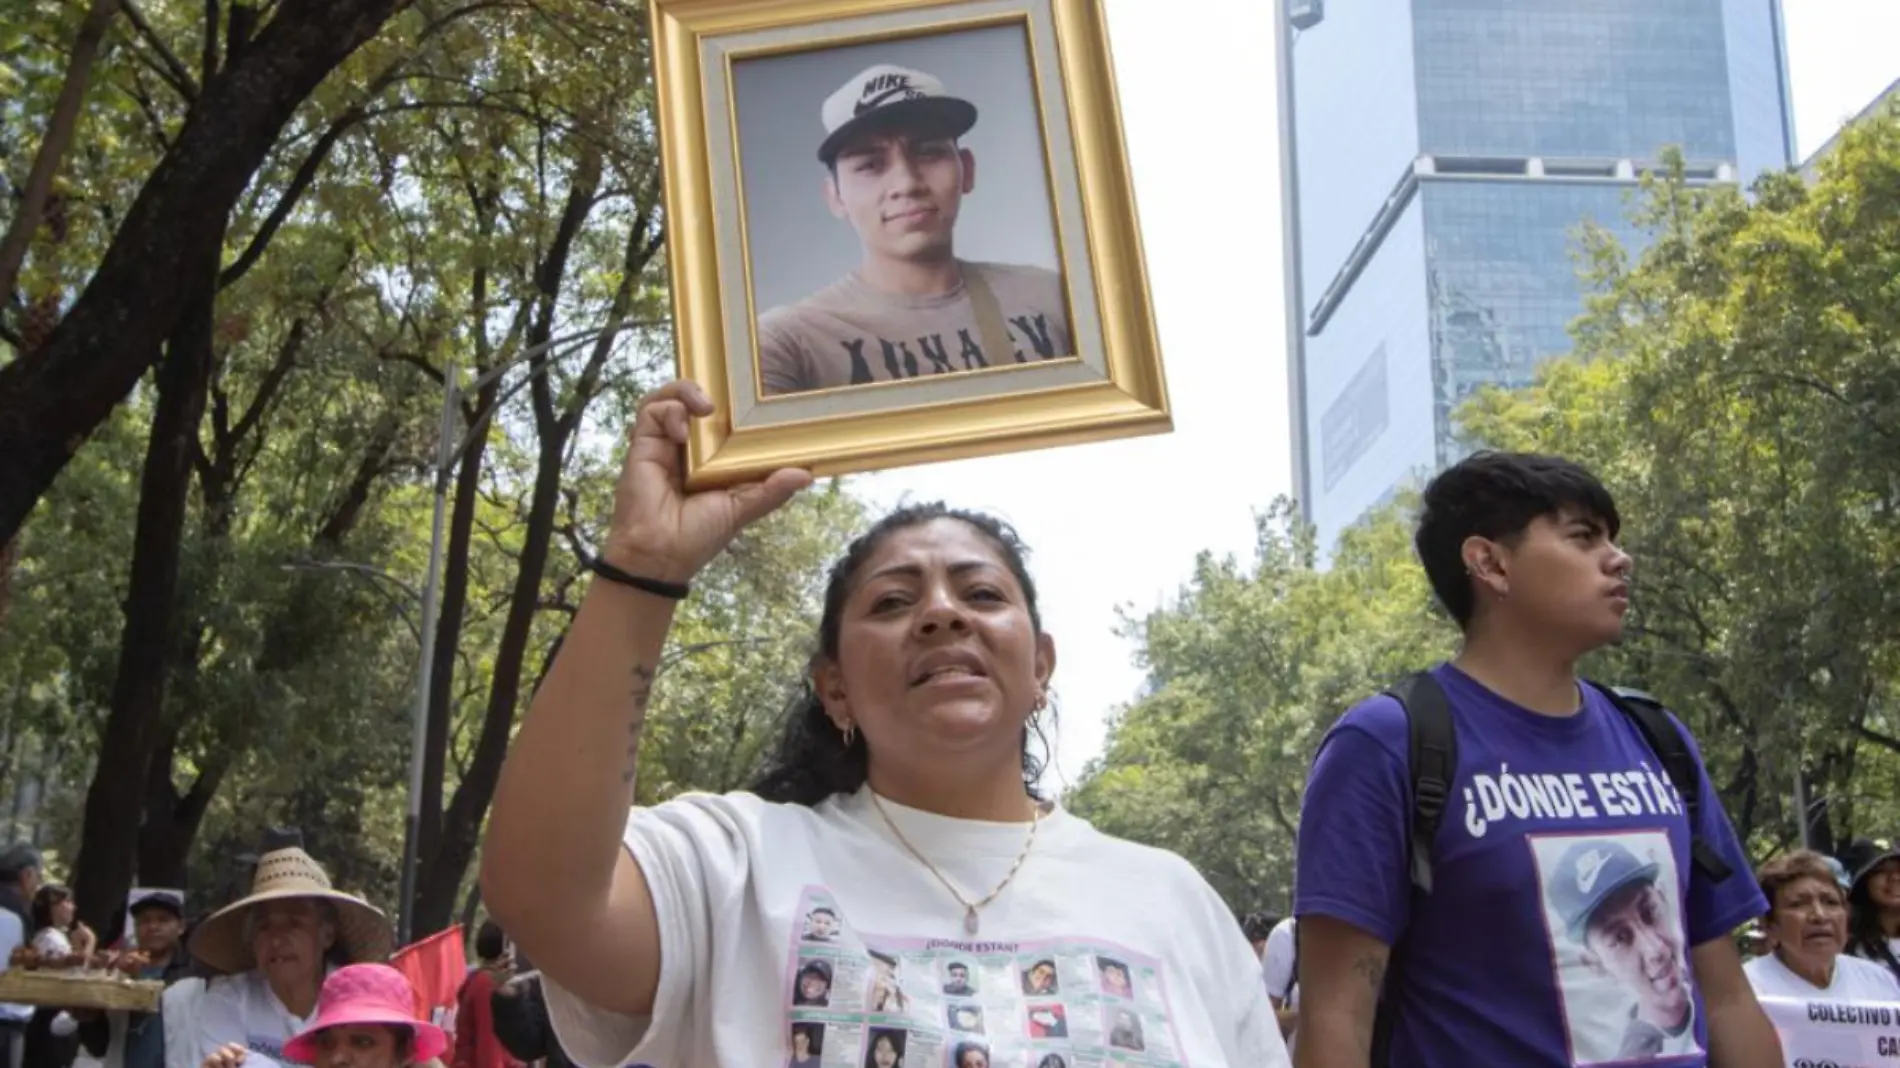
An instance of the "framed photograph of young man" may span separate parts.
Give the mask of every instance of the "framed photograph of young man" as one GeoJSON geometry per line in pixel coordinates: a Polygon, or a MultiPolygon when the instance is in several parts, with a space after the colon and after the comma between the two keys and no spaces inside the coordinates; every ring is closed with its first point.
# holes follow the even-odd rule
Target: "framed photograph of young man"
{"type": "Polygon", "coordinates": [[[780,466],[802,466],[824,475],[1169,430],[1170,422],[1100,0],[650,0],[680,373],[708,389],[719,413],[696,424],[688,443],[688,482],[696,487],[750,479],[780,466]]]}

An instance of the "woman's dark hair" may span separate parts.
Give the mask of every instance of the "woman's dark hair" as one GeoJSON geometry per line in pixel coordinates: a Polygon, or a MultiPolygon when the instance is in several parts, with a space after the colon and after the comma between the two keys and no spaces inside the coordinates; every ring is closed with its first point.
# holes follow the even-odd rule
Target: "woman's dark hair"
{"type": "MultiPolygon", "coordinates": [[[[825,710],[808,671],[784,716],[775,749],[751,790],[764,800],[813,806],[836,794],[856,792],[867,781],[868,747],[861,734],[848,746],[825,710]]],[[[951,508],[938,501],[906,506],[893,511],[852,542],[828,574],[817,648],[811,666],[838,659],[842,612],[864,565],[892,534],[942,519],[953,519],[973,527],[993,545],[1021,587],[1034,630],[1042,632],[1036,590],[1025,563],[1029,551],[1011,526],[985,513],[951,508]]],[[[1036,786],[1045,761],[1030,750],[1029,740],[1032,733],[1047,746],[1039,721],[1033,717],[1023,730],[1022,771],[1026,793],[1040,799],[1036,786]]]]}
{"type": "MultiPolygon", "coordinates": [[[[906,1031],[880,1028],[873,1030],[871,1040],[868,1048],[869,1054],[874,1055],[877,1045],[881,1042],[889,1046],[893,1052],[901,1059],[905,1052],[906,1040],[906,1031]]],[[[867,1056],[867,1065],[876,1063],[871,1056],[867,1056]]]]}
{"type": "Polygon", "coordinates": [[[1876,868],[1894,859],[1893,854],[1881,855],[1877,853],[1876,858],[1863,865],[1853,882],[1849,895],[1849,935],[1846,950],[1850,955],[1869,960],[1888,969],[1896,978],[1900,980],[1900,961],[1890,947],[1889,938],[1881,921],[1880,910],[1871,897],[1869,883],[1876,868]]]}
{"type": "Polygon", "coordinates": [[[59,884],[46,884],[37,891],[31,904],[31,915],[35,932],[54,926],[53,911],[58,904],[70,900],[72,896],[68,888],[59,884]]]}
{"type": "Polygon", "coordinates": [[[810,1053],[816,1055],[822,1053],[823,1037],[823,1025],[810,1022],[794,1022],[791,1028],[792,1035],[796,1036],[802,1034],[806,1036],[810,1053]]]}
{"type": "Polygon", "coordinates": [[[983,1055],[985,1065],[989,1063],[990,1056],[988,1047],[982,1043],[971,1041],[965,1041],[959,1043],[954,1049],[951,1065],[955,1068],[965,1068],[964,1059],[968,1053],[977,1052],[983,1055]]]}
{"type": "Polygon", "coordinates": [[[501,927],[491,919],[484,921],[478,930],[474,945],[477,957],[484,962],[498,960],[506,951],[506,937],[501,927]]]}
{"type": "Polygon", "coordinates": [[[1265,941],[1280,921],[1279,917],[1269,912],[1258,911],[1245,915],[1240,921],[1244,934],[1250,942],[1265,941]]]}
{"type": "Polygon", "coordinates": [[[830,966],[827,962],[820,960],[808,960],[799,968],[796,978],[801,981],[808,974],[815,975],[822,979],[829,987],[832,981],[832,971],[830,966]]]}

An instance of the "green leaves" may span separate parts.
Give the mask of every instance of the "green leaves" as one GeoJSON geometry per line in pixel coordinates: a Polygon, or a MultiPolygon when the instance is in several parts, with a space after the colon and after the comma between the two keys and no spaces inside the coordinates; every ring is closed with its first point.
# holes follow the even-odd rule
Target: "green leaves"
{"type": "Polygon", "coordinates": [[[1260,518],[1256,551],[1249,562],[1203,556],[1174,604],[1125,625],[1149,674],[1149,693],[1119,714],[1103,758],[1091,766],[1067,803],[1106,831],[1175,850],[1193,861],[1237,911],[1289,902],[1300,799],[1310,758],[1325,730],[1339,714],[1403,674],[1449,655],[1450,629],[1429,611],[1425,578],[1412,559],[1402,505],[1391,506],[1349,533],[1327,571],[1317,568],[1310,532],[1298,526],[1292,503],[1282,499],[1260,518]]]}
{"type": "Polygon", "coordinates": [[[1895,304],[1900,202],[1890,195],[1900,174],[1900,116],[1890,112],[1849,132],[1811,186],[1789,175],[1768,176],[1749,201],[1731,190],[1691,190],[1676,174],[1652,178],[1641,214],[1655,237],[1633,264],[1598,256],[1599,295],[1578,325],[1574,358],[1550,365],[1529,391],[1477,397],[1464,414],[1466,428],[1489,443],[1568,454],[1597,469],[1619,498],[1638,578],[1630,641],[1598,667],[1664,695],[1696,728],[1737,821],[1764,849],[1799,836],[1795,817],[1782,803],[1803,764],[1816,794],[1842,794],[1817,828],[1822,839],[1883,829],[1897,812],[1856,799],[1856,777],[1889,756],[1867,749],[1858,736],[1871,719],[1884,723],[1893,715],[1900,536],[1893,519],[1900,478],[1900,314],[1895,304]]]}
{"type": "MultiPolygon", "coordinates": [[[[417,598],[428,559],[431,475],[443,375],[495,369],[542,335],[563,338],[617,319],[663,324],[668,310],[643,4],[607,0],[407,5],[304,100],[227,218],[210,395],[199,431],[163,728],[167,749],[158,782],[118,786],[181,819],[203,788],[204,824],[184,830],[193,886],[215,893],[230,854],[252,847],[262,825],[301,822],[344,883],[394,905],[417,657],[417,598]]],[[[483,737],[503,743],[569,622],[581,588],[575,548],[595,544],[634,403],[673,363],[667,330],[646,325],[504,373],[486,420],[446,708],[440,796],[475,782],[451,820],[472,844],[485,809],[483,737]],[[528,625],[507,626],[524,574],[528,625]]],[[[0,791],[47,776],[46,832],[70,854],[116,666],[139,477],[152,400],[148,378],[72,459],[22,535],[0,647],[0,791]]],[[[742,540],[682,614],[676,661],[657,692],[642,790],[722,789],[747,779],[788,686],[801,677],[821,567],[862,522],[857,503],[835,487],[815,492],[742,540]]],[[[104,46],[64,174],[64,238],[34,245],[21,289],[55,321],[89,280],[206,83],[206,5],[146,0],[124,13],[104,46]]],[[[1,30],[0,115],[0,165],[17,184],[55,93],[76,22],[75,5],[31,5],[1,30]]],[[[453,893],[467,860],[445,846],[433,886],[453,893]]],[[[0,325],[15,330],[34,309],[0,299],[0,325]]],[[[227,41],[231,5],[216,5],[219,39],[227,41]]]]}
{"type": "MultiPolygon", "coordinates": [[[[1464,434],[1491,447],[1563,454],[1590,466],[1612,488],[1625,520],[1621,540],[1638,562],[1627,640],[1584,665],[1589,674],[1661,695],[1695,732],[1732,820],[1758,856],[1798,841],[1801,818],[1788,801],[1799,770],[1816,802],[1808,815],[1819,847],[1892,831],[1900,812],[1900,452],[1900,110],[1891,106],[1845,136],[1810,184],[1791,174],[1766,176],[1750,194],[1686,184],[1678,161],[1647,179],[1633,216],[1651,237],[1637,255],[1600,230],[1583,234],[1587,274],[1596,291],[1574,329],[1575,353],[1546,365],[1530,389],[1479,393],[1459,413],[1464,434]]],[[[1108,830],[1178,850],[1203,869],[1237,910],[1278,903],[1288,888],[1300,790],[1317,736],[1350,704],[1451,652],[1454,635],[1435,611],[1410,549],[1403,501],[1345,533],[1328,571],[1317,571],[1284,503],[1263,518],[1259,549],[1250,564],[1203,558],[1175,604],[1128,626],[1151,676],[1149,693],[1124,711],[1072,804],[1108,830]]]]}

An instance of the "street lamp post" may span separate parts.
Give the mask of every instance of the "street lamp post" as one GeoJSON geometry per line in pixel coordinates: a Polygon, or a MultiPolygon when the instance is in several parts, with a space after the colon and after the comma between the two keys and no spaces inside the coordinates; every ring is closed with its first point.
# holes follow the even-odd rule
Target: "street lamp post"
{"type": "Polygon", "coordinates": [[[457,466],[492,411],[565,354],[557,351],[564,348],[571,352],[605,335],[653,324],[645,321],[621,320],[605,326],[559,337],[523,350],[472,380],[465,390],[459,384],[459,372],[451,366],[445,375],[435,455],[431,467],[433,494],[430,549],[421,593],[419,652],[413,712],[404,852],[401,873],[398,943],[405,946],[412,940],[419,859],[419,834],[428,713],[431,695],[433,655],[438,627],[441,564],[449,487],[457,466]],[[466,436],[456,439],[456,420],[462,395],[476,394],[520,363],[549,356],[515,387],[497,398],[489,410],[475,413],[466,436]]]}

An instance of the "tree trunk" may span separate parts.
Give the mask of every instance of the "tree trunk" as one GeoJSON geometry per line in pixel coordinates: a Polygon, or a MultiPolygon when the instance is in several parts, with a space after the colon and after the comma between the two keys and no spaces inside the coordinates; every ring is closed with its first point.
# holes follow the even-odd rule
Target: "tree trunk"
{"type": "Polygon", "coordinates": [[[520,558],[520,563],[499,648],[496,652],[487,707],[475,751],[443,817],[435,850],[423,855],[417,883],[416,919],[412,929],[416,938],[438,931],[449,925],[511,737],[525,659],[557,516],[565,448],[563,442],[543,442],[520,558]]]}
{"type": "MultiPolygon", "coordinates": [[[[172,781],[180,722],[172,722],[156,749],[148,778],[146,807],[138,841],[138,876],[145,885],[183,888],[189,860],[209,808],[238,754],[250,748],[249,738],[226,738],[201,760],[193,784],[181,795],[172,781]]],[[[330,558],[361,518],[377,479],[387,471],[400,423],[393,413],[384,413],[373,430],[363,456],[310,542],[312,557],[319,559],[330,558]]],[[[266,685],[317,655],[321,649],[302,639],[297,621],[306,617],[306,603],[317,598],[324,575],[303,574],[285,608],[265,624],[262,647],[254,670],[259,680],[266,685]]]]}
{"type": "Polygon", "coordinates": [[[95,773],[87,794],[73,888],[80,918],[100,930],[110,924],[133,880],[139,830],[154,749],[159,742],[177,602],[179,570],[194,455],[210,377],[217,247],[215,242],[194,273],[199,282],[171,337],[157,375],[157,399],[141,480],[135,540],[117,673],[95,773]]]}
{"type": "MultiPolygon", "coordinates": [[[[72,455],[138,381],[157,354],[155,339],[169,335],[200,276],[195,266],[218,256],[229,212],[299,106],[334,69],[409,0],[284,0],[275,16],[216,78],[208,80],[172,145],[131,206],[97,270],[68,314],[39,348],[0,369],[0,495],[0,543],[11,539],[72,455]]],[[[142,794],[144,762],[140,759],[115,770],[132,776],[116,788],[142,794]]]]}
{"type": "Polygon", "coordinates": [[[120,9],[120,0],[92,0],[75,38],[61,90],[31,168],[20,203],[0,245],[0,306],[5,306],[14,288],[34,232],[38,229],[55,178],[73,138],[90,79],[91,68],[109,26],[120,9]]]}
{"type": "MultiPolygon", "coordinates": [[[[413,932],[419,938],[449,925],[505,756],[519,699],[523,669],[558,511],[567,443],[573,433],[573,423],[557,412],[546,378],[536,373],[549,354],[532,361],[529,370],[539,448],[537,470],[517,574],[499,648],[495,656],[486,711],[470,765],[458,785],[434,835],[421,839],[413,932]]],[[[536,272],[537,310],[526,340],[529,349],[546,343],[553,335],[557,305],[571,249],[594,205],[601,171],[599,157],[590,155],[578,160],[555,236],[536,272]]],[[[429,778],[434,790],[424,792],[423,820],[436,821],[443,783],[429,778]]],[[[440,765],[446,754],[446,730],[439,755],[432,743],[426,756],[440,765]]],[[[584,388],[572,403],[583,408],[590,396],[584,388]]]]}
{"type": "MultiPolygon", "coordinates": [[[[447,754],[454,709],[453,681],[460,636],[464,622],[470,578],[468,564],[479,496],[481,469],[485,456],[487,414],[479,414],[470,435],[472,443],[459,467],[440,573],[441,593],[438,612],[438,629],[431,667],[431,689],[425,729],[423,787],[420,793],[416,856],[424,858],[437,848],[441,827],[447,754]]],[[[474,404],[478,414],[492,411],[501,385],[499,378],[479,391],[474,404]]]]}

